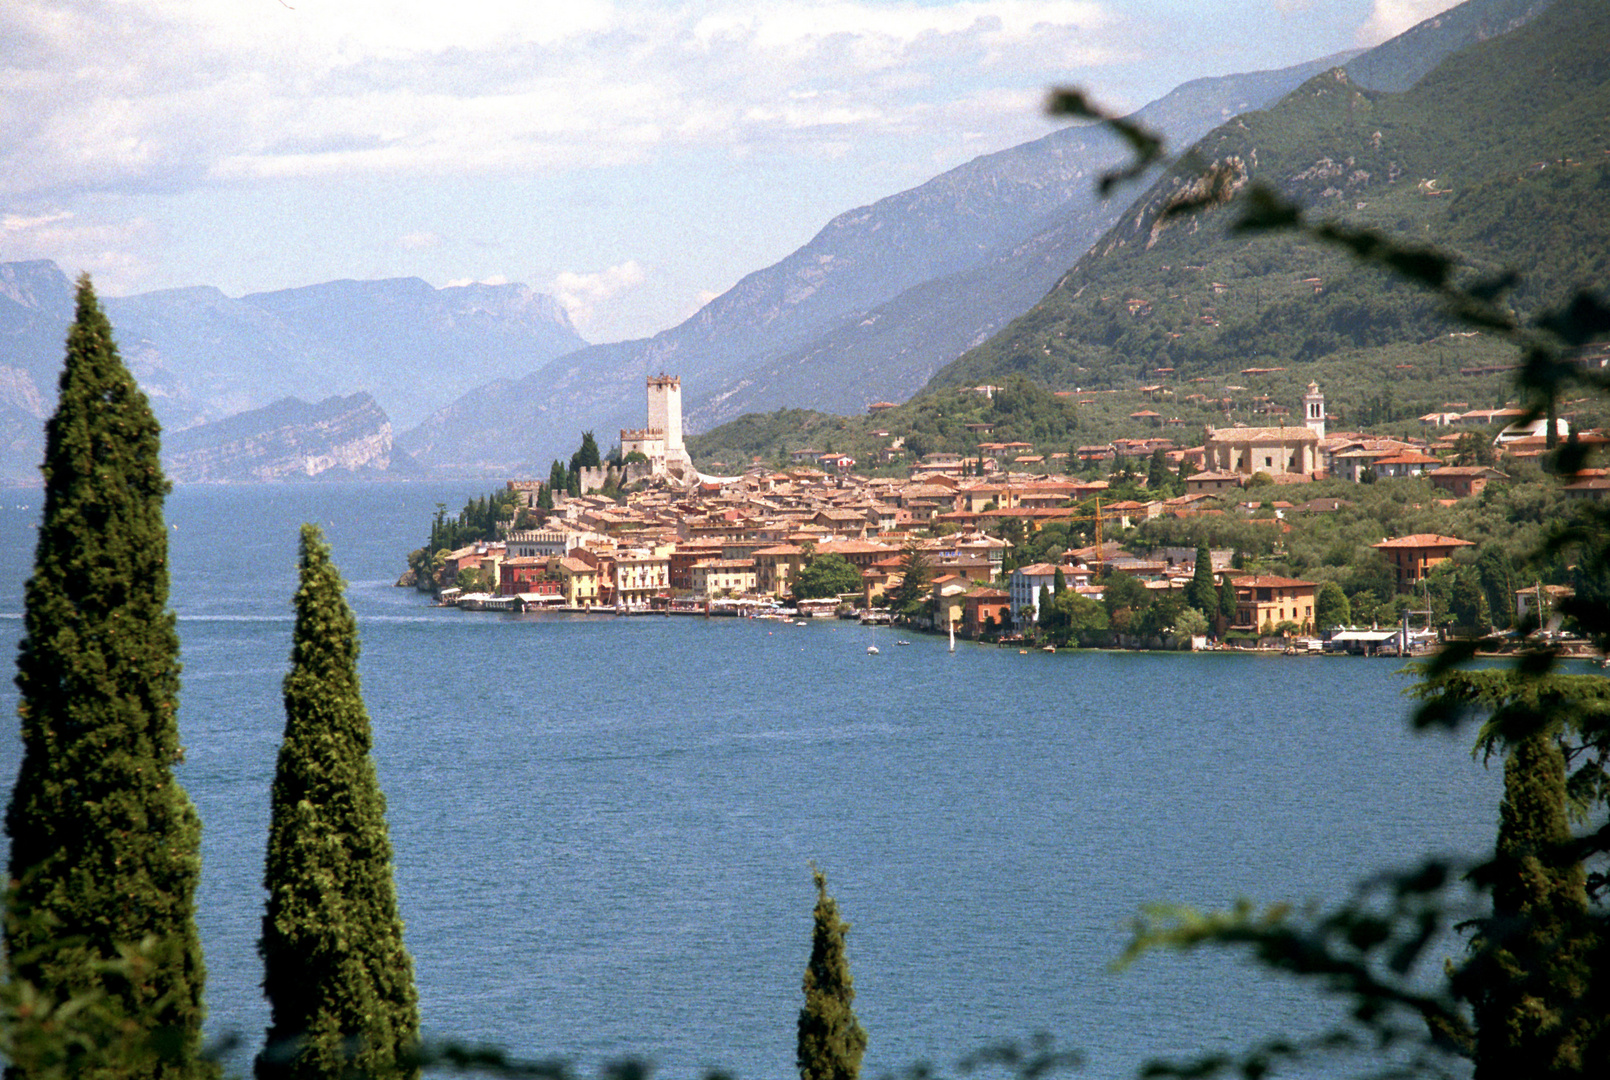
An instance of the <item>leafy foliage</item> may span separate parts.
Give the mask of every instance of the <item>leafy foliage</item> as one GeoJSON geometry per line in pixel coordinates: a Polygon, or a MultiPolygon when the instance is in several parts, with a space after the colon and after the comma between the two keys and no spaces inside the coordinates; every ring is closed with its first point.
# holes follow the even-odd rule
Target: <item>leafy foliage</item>
{"type": "MultiPolygon", "coordinates": [[[[1229,913],[1206,915],[1175,907],[1138,920],[1127,960],[1158,946],[1247,948],[1264,965],[1308,978],[1351,1003],[1347,1022],[1307,1040],[1276,1039],[1239,1055],[1214,1054],[1182,1065],[1156,1063],[1154,1075],[1264,1074],[1279,1063],[1340,1050],[1368,1050],[1388,1073],[1458,1074],[1457,1056],[1473,1057],[1477,1076],[1598,1076],[1610,1069],[1610,926],[1599,900],[1605,881],[1587,870],[1610,850],[1610,824],[1578,838],[1567,825],[1570,811],[1603,822],[1607,808],[1604,756],[1610,741],[1610,685],[1603,678],[1558,676],[1550,649],[1526,652],[1512,670],[1462,671],[1478,644],[1451,645],[1424,670],[1418,725],[1453,725],[1473,714],[1488,716],[1478,745],[1507,757],[1502,821],[1493,858],[1471,869],[1467,880],[1490,898],[1487,911],[1461,925],[1473,932],[1468,956],[1440,979],[1418,967],[1430,945],[1456,924],[1461,899],[1450,894],[1450,866],[1432,860],[1407,873],[1374,877],[1352,900],[1325,914],[1241,905],[1229,913]]],[[[1567,297],[1547,281],[1530,295],[1554,301],[1523,318],[1498,300],[1518,284],[1513,273],[1461,274],[1458,261],[1427,245],[1394,241],[1373,227],[1311,221],[1295,200],[1256,184],[1245,194],[1238,228],[1331,245],[1439,296],[1446,317],[1497,335],[1520,348],[1518,387],[1536,414],[1553,417],[1562,390],[1576,382],[1604,388],[1604,380],[1567,363],[1569,350],[1610,331],[1610,308],[1589,292],[1567,297]]],[[[1535,23],[1550,28],[1573,87],[1531,85],[1532,99],[1555,97],[1548,134],[1551,148],[1600,130],[1580,114],[1581,99],[1604,95],[1604,52],[1610,21],[1603,7],[1563,1],[1535,23]]],[[[1482,149],[1505,142],[1491,86],[1472,85],[1457,60],[1426,82],[1442,108],[1456,110],[1472,103],[1446,96],[1448,86],[1462,86],[1474,100],[1482,149]]],[[[1610,532],[1602,515],[1582,516],[1540,548],[1544,561],[1568,547],[1583,549],[1590,564],[1610,558],[1610,532]]],[[[1444,573],[1458,607],[1480,614],[1487,570],[1502,570],[1501,554],[1444,573]]],[[[1181,203],[1186,214],[1227,201],[1234,188],[1220,173],[1181,203]]],[[[1610,651],[1610,619],[1583,611],[1601,647],[1610,651]]],[[[1521,32],[1517,69],[1541,35],[1521,32]]],[[[1574,471],[1582,456],[1575,450],[1558,456],[1564,472],[1574,471]]]]}
{"type": "Polygon", "coordinates": [[[861,572],[843,556],[834,553],[815,556],[804,566],[792,586],[793,595],[800,599],[824,598],[858,591],[861,585],[861,572]]]}

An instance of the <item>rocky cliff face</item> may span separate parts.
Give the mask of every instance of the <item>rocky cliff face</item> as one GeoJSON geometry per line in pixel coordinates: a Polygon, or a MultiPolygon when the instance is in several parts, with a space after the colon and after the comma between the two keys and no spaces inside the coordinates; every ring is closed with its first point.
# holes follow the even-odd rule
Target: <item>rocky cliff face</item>
{"type": "Polygon", "coordinates": [[[215,423],[188,429],[165,438],[164,465],[169,477],[176,482],[254,482],[340,476],[346,479],[387,473],[393,463],[392,426],[386,414],[368,393],[360,393],[345,397],[332,397],[314,405],[292,398],[215,423]]]}

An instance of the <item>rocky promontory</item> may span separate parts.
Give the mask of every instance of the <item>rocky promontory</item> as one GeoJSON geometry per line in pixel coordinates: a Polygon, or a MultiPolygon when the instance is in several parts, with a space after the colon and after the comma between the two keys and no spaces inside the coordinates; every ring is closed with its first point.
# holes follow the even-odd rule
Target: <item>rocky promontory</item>
{"type": "Polygon", "coordinates": [[[390,470],[393,464],[393,434],[390,419],[370,394],[361,392],[345,397],[331,397],[312,405],[293,397],[210,424],[201,425],[164,436],[164,464],[169,477],[177,482],[252,482],[335,477],[367,478],[390,470]]]}

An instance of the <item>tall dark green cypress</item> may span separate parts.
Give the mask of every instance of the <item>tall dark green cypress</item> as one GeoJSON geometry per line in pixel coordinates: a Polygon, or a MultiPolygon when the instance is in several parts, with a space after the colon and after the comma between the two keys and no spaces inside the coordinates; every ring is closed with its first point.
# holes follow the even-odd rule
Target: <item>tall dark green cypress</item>
{"type": "MultiPolygon", "coordinates": [[[[168,608],[167,534],[162,511],[168,485],[159,464],[159,425],[116,349],[87,275],[78,281],[76,318],[69,332],[57,407],[46,428],[44,503],[33,572],[25,588],[24,634],[17,659],[23,757],[6,817],[11,888],[5,912],[5,943],[12,985],[27,983],[56,1004],[78,996],[121,1027],[134,1055],[111,1067],[92,1050],[72,1068],[130,1077],[179,1078],[197,1073],[204,971],[193,911],[200,866],[198,815],[171,771],[182,758],[176,715],[180,664],[174,614],[168,608]]],[[[10,1072],[29,1074],[28,1062],[12,1061],[10,1072]]]]}
{"type": "Polygon", "coordinates": [[[286,724],[272,791],[272,814],[265,873],[268,898],[259,949],[264,962],[264,989],[272,1010],[266,1045],[255,1066],[260,1080],[324,1080],[357,1071],[369,1076],[413,1076],[407,1061],[418,1039],[417,995],[396,902],[384,798],[370,754],[371,732],[356,673],[359,645],[354,615],[343,595],[344,585],[318,528],[306,524],[301,529],[300,582],[296,595],[291,670],[284,682],[286,724]]]}
{"type": "Polygon", "coordinates": [[[1186,591],[1186,600],[1205,615],[1211,617],[1220,612],[1220,600],[1219,591],[1214,581],[1214,574],[1211,563],[1211,552],[1206,542],[1201,542],[1196,552],[1193,578],[1186,591]]]}
{"type": "Polygon", "coordinates": [[[856,1080],[868,1039],[853,1012],[854,988],[845,953],[845,935],[850,927],[839,916],[837,904],[827,893],[824,873],[813,871],[818,893],[815,909],[811,956],[803,980],[805,1002],[798,1019],[797,1062],[802,1080],[856,1080]]]}
{"type": "Polygon", "coordinates": [[[1526,1076],[1599,1076],[1604,1062],[1588,1065],[1589,1048],[1606,1028],[1601,1003],[1590,1001],[1598,933],[1589,918],[1585,870],[1570,846],[1565,758],[1555,733],[1542,730],[1525,735],[1510,747],[1505,765],[1505,785],[1495,857],[1486,873],[1492,892],[1492,915],[1479,925],[1469,961],[1454,974],[1453,987],[1473,1004],[1475,1076],[1480,1080],[1526,1076]]]}
{"type": "Polygon", "coordinates": [[[1237,593],[1232,580],[1233,574],[1226,572],[1222,576],[1218,594],[1218,613],[1228,626],[1232,624],[1238,608],[1237,593]]]}

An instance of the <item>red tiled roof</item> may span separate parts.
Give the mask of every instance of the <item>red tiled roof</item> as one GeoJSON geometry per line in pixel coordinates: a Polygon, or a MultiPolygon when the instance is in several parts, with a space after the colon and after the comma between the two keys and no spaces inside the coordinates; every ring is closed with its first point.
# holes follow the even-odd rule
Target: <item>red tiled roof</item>
{"type": "Polygon", "coordinates": [[[1370,546],[1377,548],[1386,548],[1397,549],[1460,546],[1474,546],[1472,542],[1437,534],[1413,534],[1408,536],[1386,540],[1370,546]]]}

